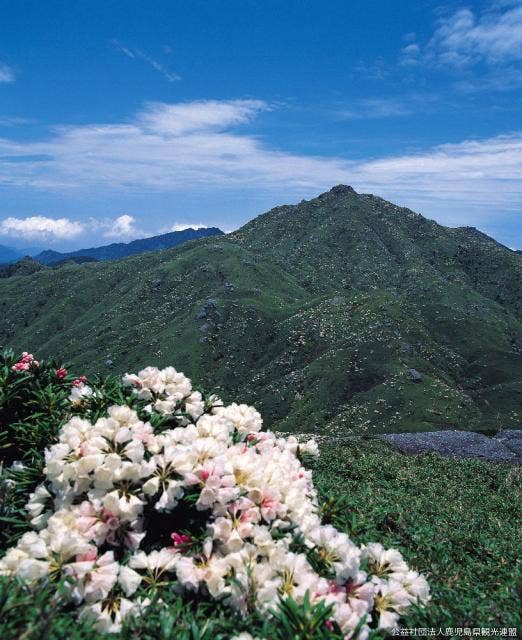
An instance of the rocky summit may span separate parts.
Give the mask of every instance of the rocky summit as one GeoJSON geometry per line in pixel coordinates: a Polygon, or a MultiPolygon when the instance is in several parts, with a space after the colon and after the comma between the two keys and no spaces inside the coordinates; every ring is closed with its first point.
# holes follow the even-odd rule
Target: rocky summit
{"type": "Polygon", "coordinates": [[[522,256],[473,228],[446,228],[414,212],[373,195],[356,193],[351,187],[339,185],[311,200],[274,208],[229,235],[203,238],[178,247],[102,263],[69,264],[0,279],[0,344],[65,359],[86,373],[135,371],[144,364],[174,364],[227,399],[238,397],[257,406],[270,427],[283,431],[310,431],[335,436],[357,434],[454,429],[483,431],[519,428],[522,416],[522,256]]]}

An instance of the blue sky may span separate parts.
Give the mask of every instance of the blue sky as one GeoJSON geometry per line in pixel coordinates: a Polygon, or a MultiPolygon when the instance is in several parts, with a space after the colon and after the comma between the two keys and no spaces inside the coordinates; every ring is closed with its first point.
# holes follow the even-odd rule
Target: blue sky
{"type": "Polygon", "coordinates": [[[522,1],[445,2],[430,0],[328,0],[95,1],[21,1],[4,4],[0,26],[0,243],[13,246],[38,245],[64,249],[130,239],[190,225],[214,225],[229,231],[274,205],[307,199],[341,182],[408,206],[447,225],[474,225],[511,247],[522,249],[522,1]]]}

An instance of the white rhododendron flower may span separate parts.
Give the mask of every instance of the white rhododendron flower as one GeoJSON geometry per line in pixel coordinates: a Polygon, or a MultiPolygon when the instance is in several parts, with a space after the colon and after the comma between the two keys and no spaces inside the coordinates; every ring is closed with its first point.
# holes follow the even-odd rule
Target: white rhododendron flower
{"type": "Polygon", "coordinates": [[[69,397],[69,401],[74,405],[78,405],[82,403],[84,399],[93,395],[93,389],[88,385],[84,383],[81,383],[72,387],[71,393],[69,397]]]}
{"type": "MultiPolygon", "coordinates": [[[[150,366],[136,374],[125,374],[123,381],[142,408],[140,415],[128,406],[113,406],[94,423],[74,416],[60,430],[57,441],[45,451],[45,479],[33,492],[26,507],[32,527],[0,561],[0,575],[15,575],[35,586],[43,579],[65,579],[72,600],[80,609],[80,615],[93,620],[97,631],[118,632],[127,616],[143,613],[154,590],[175,582],[177,590],[196,593],[202,598],[220,600],[242,615],[255,609],[270,616],[282,599],[290,597],[302,604],[307,598],[312,605],[322,602],[332,607],[330,625],[337,624],[348,640],[357,629],[359,638],[367,638],[371,628],[392,629],[412,604],[423,604],[429,599],[429,587],[424,577],[407,566],[400,553],[373,542],[360,548],[334,526],[322,524],[311,471],[303,466],[302,460],[319,454],[316,441],[301,443],[293,436],[284,439],[262,429],[262,416],[252,407],[236,403],[226,406],[215,396],[205,397],[193,390],[189,379],[171,366],[161,370],[150,366]]],[[[77,406],[94,393],[81,377],[73,383],[70,401],[77,406]]],[[[252,638],[244,632],[236,640],[252,638]]]]}

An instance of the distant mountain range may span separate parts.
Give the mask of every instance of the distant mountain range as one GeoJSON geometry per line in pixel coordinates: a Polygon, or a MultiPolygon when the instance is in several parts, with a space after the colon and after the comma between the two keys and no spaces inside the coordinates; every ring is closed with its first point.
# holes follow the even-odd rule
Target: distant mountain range
{"type": "Polygon", "coordinates": [[[42,251],[42,249],[34,247],[29,247],[25,249],[20,249],[4,245],[0,245],[0,264],[6,264],[14,262],[26,256],[33,256],[42,251]]]}
{"type": "Polygon", "coordinates": [[[522,254],[508,249],[472,227],[449,229],[383,199],[340,185],[314,199],[272,209],[231,234],[202,239],[171,249],[104,263],[69,264],[0,280],[0,344],[66,359],[81,373],[136,371],[147,364],[172,364],[209,389],[216,389],[225,399],[257,404],[268,426],[283,431],[315,431],[330,435],[427,430],[450,428],[486,430],[522,426],[522,254]]]}
{"type": "Polygon", "coordinates": [[[223,233],[220,229],[212,227],[196,229],[188,228],[181,231],[171,232],[147,238],[134,240],[128,243],[113,243],[105,246],[88,248],[64,253],[51,250],[46,250],[34,256],[34,259],[42,264],[51,265],[70,260],[84,262],[88,259],[100,261],[114,260],[150,251],[172,248],[187,241],[209,236],[222,235],[223,233]]]}

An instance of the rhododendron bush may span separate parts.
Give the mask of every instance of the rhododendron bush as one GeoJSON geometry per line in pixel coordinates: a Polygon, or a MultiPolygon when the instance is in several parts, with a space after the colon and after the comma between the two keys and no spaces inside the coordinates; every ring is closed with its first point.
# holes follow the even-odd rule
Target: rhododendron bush
{"type": "MultiPolygon", "coordinates": [[[[163,589],[175,589],[181,596],[221,602],[243,617],[255,610],[270,618],[286,600],[305,606],[324,605],[328,614],[325,624],[327,632],[347,638],[367,638],[372,628],[391,630],[412,605],[426,603],[429,591],[425,578],[408,567],[398,551],[372,543],[357,547],[347,535],[322,522],[318,496],[305,462],[319,452],[314,441],[299,443],[295,437],[282,438],[262,429],[262,418],[254,408],[241,404],[224,405],[216,396],[205,396],[192,388],[190,380],[171,366],[161,370],[149,366],[135,375],[125,375],[123,382],[132,401],[111,406],[105,411],[81,415],[81,407],[97,401],[102,392],[80,377],[70,381],[68,401],[73,414],[60,428],[56,441],[45,450],[44,478],[31,495],[26,507],[32,528],[0,560],[0,574],[19,577],[35,588],[44,580],[64,580],[68,600],[78,606],[79,617],[92,620],[99,631],[118,632],[124,620],[144,614],[152,599],[160,597],[163,589]]],[[[60,381],[68,374],[60,371],[60,381]]]]}

